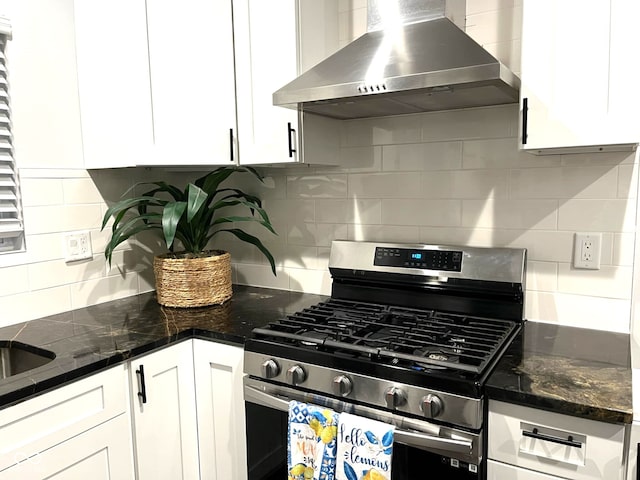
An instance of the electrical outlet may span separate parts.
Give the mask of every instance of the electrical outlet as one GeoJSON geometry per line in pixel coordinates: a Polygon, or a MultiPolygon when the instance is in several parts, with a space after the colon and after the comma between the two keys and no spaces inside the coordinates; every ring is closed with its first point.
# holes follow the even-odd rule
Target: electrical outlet
{"type": "Polygon", "coordinates": [[[579,232],[575,234],[574,249],[574,260],[573,264],[575,269],[585,269],[600,270],[600,263],[602,236],[602,233],[581,233],[579,232]]]}
{"type": "Polygon", "coordinates": [[[65,262],[71,262],[80,260],[91,259],[93,256],[89,232],[77,232],[65,234],[63,238],[63,243],[65,255],[65,262]]]}

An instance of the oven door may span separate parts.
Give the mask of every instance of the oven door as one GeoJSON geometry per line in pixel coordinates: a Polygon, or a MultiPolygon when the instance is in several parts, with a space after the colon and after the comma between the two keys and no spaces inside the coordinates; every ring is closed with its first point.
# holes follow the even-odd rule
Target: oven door
{"type": "Polygon", "coordinates": [[[481,432],[475,433],[440,426],[421,420],[406,417],[382,410],[355,404],[281,385],[273,384],[245,376],[244,381],[247,444],[248,480],[279,480],[287,478],[287,426],[289,401],[294,400],[328,407],[338,412],[346,412],[396,425],[392,461],[392,480],[403,480],[416,479],[416,472],[423,472],[433,478],[462,479],[482,479],[482,463],[481,432]]]}

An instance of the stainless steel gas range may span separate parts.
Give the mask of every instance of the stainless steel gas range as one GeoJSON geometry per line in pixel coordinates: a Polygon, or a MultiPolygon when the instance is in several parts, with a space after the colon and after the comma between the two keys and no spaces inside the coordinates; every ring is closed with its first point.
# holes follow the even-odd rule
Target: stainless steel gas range
{"type": "Polygon", "coordinates": [[[482,478],[484,470],[485,381],[503,352],[520,330],[523,322],[526,253],[524,249],[478,248],[435,245],[333,241],[329,266],[332,277],[332,295],[328,300],[255,330],[245,346],[245,398],[249,479],[286,478],[286,413],[290,399],[302,401],[388,422],[396,426],[392,480],[415,478],[416,472],[438,473],[450,478],[482,478]]]}

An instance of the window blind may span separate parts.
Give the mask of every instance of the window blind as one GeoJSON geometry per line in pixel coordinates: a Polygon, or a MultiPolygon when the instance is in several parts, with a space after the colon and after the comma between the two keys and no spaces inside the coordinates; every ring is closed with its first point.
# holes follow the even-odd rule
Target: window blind
{"type": "Polygon", "coordinates": [[[11,37],[11,29],[8,20],[0,17],[0,253],[19,251],[24,249],[24,228],[22,219],[21,202],[18,171],[15,162],[12,132],[8,70],[5,52],[7,43],[11,37]]]}

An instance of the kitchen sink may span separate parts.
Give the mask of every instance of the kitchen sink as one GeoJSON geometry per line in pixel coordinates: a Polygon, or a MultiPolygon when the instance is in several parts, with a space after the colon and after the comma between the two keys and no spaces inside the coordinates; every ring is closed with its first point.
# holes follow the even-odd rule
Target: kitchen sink
{"type": "Polygon", "coordinates": [[[29,345],[11,341],[0,341],[0,380],[31,370],[44,365],[50,362],[55,358],[55,353],[29,345]]]}

